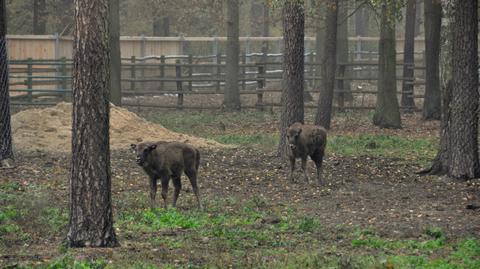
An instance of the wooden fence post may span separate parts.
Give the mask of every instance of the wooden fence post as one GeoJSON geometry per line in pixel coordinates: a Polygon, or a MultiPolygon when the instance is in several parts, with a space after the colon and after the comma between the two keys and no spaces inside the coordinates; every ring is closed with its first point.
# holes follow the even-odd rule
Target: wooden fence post
{"type": "Polygon", "coordinates": [[[180,60],[176,60],[176,67],[175,65],[176,74],[177,82],[176,80],[177,90],[177,97],[178,95],[177,104],[177,109],[181,110],[182,108],[183,110],[183,96],[182,79],[181,81],[182,74],[180,62],[180,60]]]}
{"type": "Polygon", "coordinates": [[[189,54],[188,59],[189,68],[188,69],[188,73],[190,81],[188,83],[188,91],[192,91],[193,89],[193,79],[193,55],[191,54],[189,54]]]}
{"type": "Polygon", "coordinates": [[[221,83],[220,78],[221,80],[221,66],[220,66],[222,61],[221,60],[221,54],[217,54],[216,56],[217,64],[217,80],[218,78],[216,90],[218,92],[220,92],[220,87],[221,83]]]}
{"type": "Polygon", "coordinates": [[[265,68],[263,65],[259,65],[258,67],[257,82],[257,102],[256,104],[257,110],[262,111],[264,110],[263,104],[263,100],[264,80],[265,68]]]}
{"type": "Polygon", "coordinates": [[[61,65],[60,69],[61,77],[61,88],[66,92],[63,92],[62,97],[63,95],[63,100],[66,101],[69,96],[66,91],[67,87],[67,69],[66,64],[67,62],[65,57],[62,57],[61,60],[61,65]]]}
{"type": "Polygon", "coordinates": [[[131,75],[130,77],[131,81],[130,85],[130,89],[132,92],[135,91],[135,86],[136,70],[135,66],[136,62],[136,58],[135,56],[131,56],[131,75]]]}
{"type": "Polygon", "coordinates": [[[28,102],[32,103],[33,101],[33,77],[32,79],[33,73],[32,58],[28,58],[27,61],[27,88],[29,91],[28,90],[27,96],[28,102]]]}
{"type": "MultiPolygon", "coordinates": [[[[165,76],[165,56],[163,55],[161,55],[160,60],[160,75],[161,79],[163,79],[165,76]]],[[[164,89],[164,81],[162,80],[160,82],[160,91],[163,91],[164,89]]]]}

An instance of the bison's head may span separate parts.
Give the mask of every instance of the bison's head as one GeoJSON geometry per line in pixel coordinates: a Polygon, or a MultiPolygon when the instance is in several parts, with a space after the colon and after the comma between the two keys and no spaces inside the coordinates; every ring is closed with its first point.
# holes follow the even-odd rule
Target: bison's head
{"type": "Polygon", "coordinates": [[[302,131],[302,124],[298,122],[296,122],[289,127],[286,134],[288,146],[291,150],[295,150],[297,148],[298,140],[299,136],[302,131]]]}
{"type": "Polygon", "coordinates": [[[138,145],[134,144],[131,144],[131,148],[133,149],[136,154],[136,163],[141,166],[144,166],[145,163],[149,154],[155,149],[156,149],[157,145],[155,144],[153,144],[143,143],[138,145]]]}

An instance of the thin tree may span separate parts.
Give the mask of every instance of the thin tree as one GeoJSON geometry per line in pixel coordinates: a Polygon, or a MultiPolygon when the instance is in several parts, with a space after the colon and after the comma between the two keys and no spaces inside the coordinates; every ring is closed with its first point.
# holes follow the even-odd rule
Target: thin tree
{"type": "Polygon", "coordinates": [[[395,47],[396,43],[395,38],[395,13],[396,11],[395,2],[390,0],[381,0],[381,19],[380,26],[381,28],[379,44],[379,67],[378,88],[376,106],[375,112],[373,118],[373,123],[377,126],[384,128],[401,128],[401,121],[398,102],[396,93],[397,89],[396,82],[396,54],[395,47]]]}
{"type": "MultiPolygon", "coordinates": [[[[318,1],[312,0],[312,6],[314,10],[315,18],[315,63],[322,63],[323,59],[324,46],[325,36],[325,8],[324,1],[318,1]]],[[[315,65],[315,77],[322,77],[322,70],[323,64],[315,65]]],[[[321,88],[321,80],[315,79],[315,87],[317,90],[321,88]]]]}
{"type": "MultiPolygon", "coordinates": [[[[268,0],[264,0],[262,6],[262,37],[266,37],[270,36],[270,28],[269,30],[270,22],[270,12],[270,8],[268,0]]],[[[268,61],[266,55],[268,53],[269,49],[269,44],[267,40],[266,40],[262,42],[262,53],[264,56],[262,59],[263,63],[268,61]]]]}
{"type": "Polygon", "coordinates": [[[33,34],[38,35],[42,35],[46,34],[46,0],[34,0],[33,3],[33,30],[33,34]]]}
{"type": "Polygon", "coordinates": [[[153,23],[153,36],[166,37],[170,36],[170,17],[168,16],[155,16],[153,23]]]}
{"type": "Polygon", "coordinates": [[[478,79],[478,43],[477,39],[478,33],[478,26],[477,22],[478,16],[478,0],[444,0],[444,9],[446,13],[445,28],[443,32],[441,57],[442,67],[442,79],[445,89],[443,93],[442,114],[442,120],[440,136],[440,149],[432,165],[429,169],[419,172],[423,174],[430,174],[441,175],[446,174],[450,177],[460,179],[470,179],[480,176],[480,168],[478,152],[478,110],[479,106],[478,79]]]}
{"type": "Polygon", "coordinates": [[[111,82],[110,91],[110,101],[117,106],[121,106],[121,62],[120,39],[120,25],[119,0],[110,0],[110,51],[111,55],[110,66],[110,78],[111,82]]]}
{"type": "Polygon", "coordinates": [[[226,60],[226,77],[224,97],[224,105],[227,110],[231,111],[236,110],[240,110],[240,96],[238,84],[239,78],[239,55],[240,51],[239,36],[239,0],[228,0],[227,5],[227,37],[226,60]]]}
{"type": "Polygon", "coordinates": [[[336,63],[337,22],[338,12],[338,0],[329,0],[325,2],[325,39],[322,63],[322,83],[315,120],[315,125],[320,125],[328,129],[330,128],[335,81],[336,63]]]}
{"type": "MultiPolygon", "coordinates": [[[[416,0],[407,0],[406,13],[405,39],[404,44],[404,55],[403,78],[413,78],[414,74],[414,59],[415,37],[415,31],[416,9],[416,0]]],[[[409,108],[407,111],[411,110],[415,108],[414,95],[414,86],[411,81],[403,80],[402,86],[402,90],[401,105],[409,108]]]]}
{"type": "MultiPolygon", "coordinates": [[[[337,28],[337,32],[336,37],[337,41],[336,46],[337,47],[336,52],[337,57],[336,62],[339,63],[347,63],[349,60],[348,31],[349,32],[348,22],[349,14],[349,0],[339,0],[338,3],[337,28]]],[[[335,98],[344,98],[348,101],[353,101],[353,97],[351,92],[350,81],[346,80],[343,80],[343,91],[335,95],[335,98]]],[[[347,72],[344,73],[347,74],[347,72]]]]}
{"type": "Polygon", "coordinates": [[[118,244],[113,227],[109,135],[109,107],[110,67],[109,24],[109,0],[75,0],[75,18],[73,68],[73,110],[72,133],[72,160],[70,184],[70,206],[69,229],[67,236],[67,246],[72,247],[112,247],[118,244]]]}
{"type": "Polygon", "coordinates": [[[290,125],[296,122],[304,122],[304,103],[303,99],[304,85],[304,33],[305,13],[303,1],[295,0],[285,0],[283,6],[283,28],[284,50],[282,87],[280,129],[280,139],[278,151],[279,155],[283,158],[287,157],[286,136],[286,131],[290,125]]]}
{"type": "Polygon", "coordinates": [[[425,45],[426,67],[426,76],[425,93],[423,111],[423,118],[427,120],[439,120],[441,117],[441,96],[439,74],[440,37],[441,22],[442,8],[440,0],[425,0],[424,4],[425,6],[425,45]]]}
{"type": "Polygon", "coordinates": [[[8,160],[13,158],[11,129],[10,114],[9,92],[8,79],[8,68],[7,45],[6,34],[7,30],[6,13],[6,0],[0,0],[0,168],[9,168],[11,165],[8,160]]]}

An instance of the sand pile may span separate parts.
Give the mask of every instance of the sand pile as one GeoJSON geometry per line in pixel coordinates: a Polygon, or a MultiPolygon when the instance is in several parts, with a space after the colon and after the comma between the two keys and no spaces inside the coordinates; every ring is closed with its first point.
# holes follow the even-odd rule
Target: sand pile
{"type": "MultiPolygon", "coordinates": [[[[31,109],[20,112],[12,116],[12,127],[14,144],[15,148],[23,150],[42,150],[66,152],[71,150],[71,127],[72,103],[60,103],[54,107],[42,109],[31,109]]],[[[120,107],[116,107],[112,105],[110,115],[110,141],[111,149],[128,149],[130,144],[145,141],[154,141],[158,140],[173,141],[179,141],[191,144],[198,147],[211,148],[225,147],[225,145],[213,141],[173,132],[160,125],[149,122],[129,111],[120,107]]]]}

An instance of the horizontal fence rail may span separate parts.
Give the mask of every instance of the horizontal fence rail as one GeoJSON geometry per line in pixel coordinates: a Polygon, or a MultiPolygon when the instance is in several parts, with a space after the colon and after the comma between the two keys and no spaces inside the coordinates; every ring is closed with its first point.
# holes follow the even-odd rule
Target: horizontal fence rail
{"type": "MultiPolygon", "coordinates": [[[[184,104],[184,97],[188,95],[194,96],[203,95],[223,95],[225,83],[225,62],[226,56],[221,54],[197,56],[191,55],[155,55],[139,57],[122,58],[121,67],[122,77],[121,81],[122,105],[184,109],[220,109],[221,105],[210,105],[184,104]],[[149,100],[148,96],[175,96],[177,101],[173,104],[157,104],[139,100],[143,98],[149,100]]],[[[72,59],[61,58],[57,60],[40,60],[36,59],[16,60],[9,60],[9,82],[12,101],[12,105],[51,105],[62,100],[68,101],[71,97],[72,65],[72,59]]],[[[264,101],[264,95],[268,93],[281,93],[281,88],[278,84],[283,74],[282,65],[283,55],[279,53],[243,53],[240,57],[239,87],[241,95],[256,95],[256,104],[242,104],[242,108],[253,108],[262,109],[280,106],[279,103],[264,101]]],[[[336,84],[335,92],[336,106],[340,109],[373,109],[374,107],[364,105],[363,101],[367,95],[375,95],[377,90],[351,89],[345,85],[352,81],[375,82],[378,78],[378,54],[367,52],[351,52],[350,62],[338,63],[335,80],[336,84]],[[345,104],[347,95],[352,95],[362,98],[362,103],[354,106],[345,104]],[[357,57],[359,53],[369,57],[357,57]]],[[[321,63],[315,61],[315,53],[305,53],[305,91],[310,94],[318,94],[322,79],[319,74],[321,63]]],[[[424,66],[417,63],[407,63],[397,62],[397,81],[416,86],[424,84],[424,66]],[[415,77],[405,77],[401,75],[404,66],[414,70],[415,77]]],[[[415,98],[423,98],[422,94],[416,94],[406,93],[415,98]]],[[[316,107],[307,103],[306,108],[316,107]]]]}

